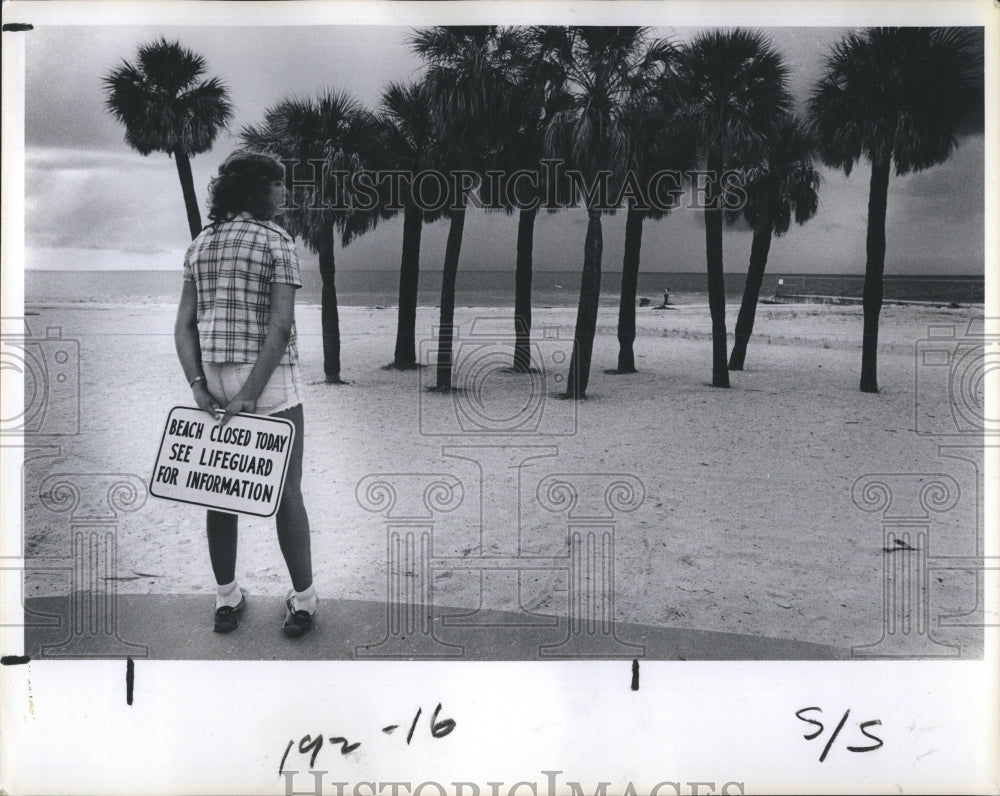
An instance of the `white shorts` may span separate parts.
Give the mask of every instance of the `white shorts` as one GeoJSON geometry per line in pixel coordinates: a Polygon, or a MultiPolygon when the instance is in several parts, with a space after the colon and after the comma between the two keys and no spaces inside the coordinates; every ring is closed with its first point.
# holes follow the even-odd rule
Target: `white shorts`
{"type": "MultiPolygon", "coordinates": [[[[264,415],[272,415],[294,407],[302,403],[299,391],[299,375],[297,365],[291,364],[279,364],[266,384],[257,400],[254,413],[264,415]]],[[[242,388],[254,365],[247,363],[223,363],[203,362],[207,390],[220,401],[223,407],[231,401],[242,388]]]]}

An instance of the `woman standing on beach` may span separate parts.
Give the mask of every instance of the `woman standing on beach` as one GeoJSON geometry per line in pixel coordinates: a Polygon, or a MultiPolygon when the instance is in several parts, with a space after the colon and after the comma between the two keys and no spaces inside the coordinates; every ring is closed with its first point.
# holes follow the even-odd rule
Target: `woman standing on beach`
{"type": "MultiPolygon", "coordinates": [[[[303,445],[303,410],[298,391],[297,350],[294,311],[295,290],[301,286],[297,256],[291,235],[272,221],[285,196],[282,165],[266,155],[237,151],[227,158],[210,184],[210,224],[193,240],[185,256],[183,289],[175,326],[175,347],[198,407],[221,417],[221,424],[240,412],[273,415],[293,422],[295,433],[284,489],[276,516],[278,540],[293,586],[286,599],[285,635],[298,637],[310,631],[318,600],[313,584],[309,526],[301,492],[303,445]]],[[[214,631],[222,633],[236,629],[246,605],[246,591],[238,586],[236,574],[238,515],[209,509],[207,513],[207,535],[211,563],[217,585],[214,631]]]]}

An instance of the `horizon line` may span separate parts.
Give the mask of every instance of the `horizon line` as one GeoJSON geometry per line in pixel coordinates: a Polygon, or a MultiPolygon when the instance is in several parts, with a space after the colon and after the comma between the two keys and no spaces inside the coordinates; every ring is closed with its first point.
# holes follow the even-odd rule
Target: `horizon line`
{"type": "MultiPolygon", "coordinates": [[[[22,272],[43,273],[47,272],[60,273],[126,272],[177,273],[181,271],[181,267],[160,268],[37,268],[23,267],[22,272]]],[[[960,278],[979,278],[985,280],[985,271],[978,273],[913,273],[883,274],[884,278],[922,278],[937,279],[960,278]]],[[[766,276],[793,277],[801,276],[814,277],[835,277],[850,276],[865,277],[863,268],[857,271],[804,272],[784,271],[767,272],[766,276]]],[[[337,273],[386,273],[399,274],[399,268],[365,268],[337,267],[337,273]]],[[[639,274],[705,275],[705,270],[668,270],[640,269],[639,274]]],[[[515,269],[459,268],[459,272],[468,273],[515,273],[515,269]]],[[[578,273],[580,269],[566,268],[562,269],[536,268],[532,273],[578,273]]],[[[420,273],[444,273],[442,268],[420,267],[420,273]]],[[[622,270],[602,268],[602,274],[623,274],[622,270]]],[[[746,274],[744,270],[726,270],[726,274],[746,274]]],[[[315,268],[303,268],[310,273],[320,273],[315,268]]]]}

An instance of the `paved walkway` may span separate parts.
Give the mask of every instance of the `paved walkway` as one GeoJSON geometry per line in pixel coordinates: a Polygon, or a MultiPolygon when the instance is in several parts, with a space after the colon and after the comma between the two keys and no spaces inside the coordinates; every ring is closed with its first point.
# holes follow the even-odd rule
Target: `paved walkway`
{"type": "Polygon", "coordinates": [[[103,657],[127,657],[166,660],[304,660],[399,659],[505,660],[512,661],[578,659],[717,660],[834,660],[850,658],[850,650],[815,644],[757,636],[632,624],[617,624],[612,635],[583,627],[573,634],[564,618],[485,611],[463,616],[458,608],[437,607],[430,627],[422,629],[417,616],[407,629],[405,616],[400,617],[399,633],[390,636],[385,603],[353,600],[322,601],[312,633],[300,639],[287,639],[280,630],[285,611],[281,597],[250,595],[248,608],[237,631],[224,635],[212,633],[212,597],[205,595],[119,595],[115,603],[116,616],[106,615],[82,598],[74,605],[68,596],[31,598],[26,601],[25,653],[34,659],[103,657]]]}

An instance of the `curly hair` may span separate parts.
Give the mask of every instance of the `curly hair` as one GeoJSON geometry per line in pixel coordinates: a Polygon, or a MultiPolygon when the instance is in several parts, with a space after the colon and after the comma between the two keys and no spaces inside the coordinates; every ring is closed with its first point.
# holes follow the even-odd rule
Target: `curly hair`
{"type": "Polygon", "coordinates": [[[230,155],[220,166],[218,174],[209,184],[209,217],[212,222],[226,221],[243,212],[249,212],[254,218],[263,219],[268,215],[266,211],[271,182],[284,179],[284,170],[280,163],[270,156],[259,153],[238,150],[230,155]]]}

